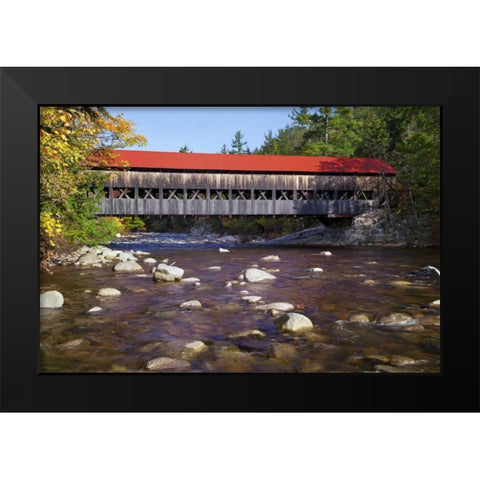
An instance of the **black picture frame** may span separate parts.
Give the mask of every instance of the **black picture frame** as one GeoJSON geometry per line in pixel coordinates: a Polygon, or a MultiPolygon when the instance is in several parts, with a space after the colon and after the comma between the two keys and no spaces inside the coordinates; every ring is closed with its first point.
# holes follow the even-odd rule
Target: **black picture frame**
{"type": "Polygon", "coordinates": [[[232,68],[210,67],[188,68],[37,68],[20,67],[0,69],[1,109],[0,121],[1,135],[1,206],[1,410],[9,412],[79,411],[114,412],[279,412],[470,412],[479,410],[479,359],[478,258],[479,68],[322,68],[232,68]],[[126,374],[39,374],[38,147],[38,106],[42,105],[203,106],[398,105],[440,105],[442,114],[441,306],[442,374],[126,374]]]}

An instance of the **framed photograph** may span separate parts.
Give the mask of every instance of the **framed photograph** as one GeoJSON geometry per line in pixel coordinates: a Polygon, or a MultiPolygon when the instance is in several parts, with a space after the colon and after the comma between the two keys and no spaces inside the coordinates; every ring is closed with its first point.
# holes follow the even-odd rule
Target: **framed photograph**
{"type": "MultiPolygon", "coordinates": [[[[1,72],[1,226],[1,333],[1,407],[3,411],[147,411],[247,412],[396,411],[479,411],[478,288],[478,184],[479,70],[474,68],[281,68],[3,68],[1,72]],[[101,186],[85,194],[98,199],[96,236],[116,225],[118,232],[107,247],[81,248],[68,258],[56,257],[53,275],[44,261],[45,231],[60,230],[59,216],[42,206],[66,184],[54,157],[63,146],[44,139],[44,134],[72,146],[60,128],[85,112],[118,140],[115,153],[89,159],[89,170],[103,177],[101,186]],[[52,160],[47,183],[42,154],[52,160]],[[155,130],[161,124],[164,135],[157,147],[155,130]],[[140,128],[127,134],[130,119],[140,128]],[[404,208],[411,212],[409,217],[395,215],[404,208]]],[[[86,229],[79,205],[72,200],[69,236],[78,240],[86,229]]]]}

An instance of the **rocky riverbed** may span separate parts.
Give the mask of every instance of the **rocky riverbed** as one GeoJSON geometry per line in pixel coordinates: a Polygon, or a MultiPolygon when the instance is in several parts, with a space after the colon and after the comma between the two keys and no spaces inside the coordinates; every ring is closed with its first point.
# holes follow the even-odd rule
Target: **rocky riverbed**
{"type": "Polygon", "coordinates": [[[41,278],[41,372],[312,372],[438,373],[440,369],[440,309],[439,254],[438,250],[383,248],[322,248],[246,247],[234,242],[180,244],[147,234],[141,234],[119,240],[108,247],[84,248],[58,259],[52,275],[44,273],[41,278]]]}

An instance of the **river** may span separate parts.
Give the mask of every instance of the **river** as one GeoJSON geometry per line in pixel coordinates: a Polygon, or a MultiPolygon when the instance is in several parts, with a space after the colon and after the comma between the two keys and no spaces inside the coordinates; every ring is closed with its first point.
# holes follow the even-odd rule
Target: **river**
{"type": "Polygon", "coordinates": [[[436,373],[440,373],[440,309],[427,306],[440,297],[440,278],[410,275],[428,264],[440,269],[440,251],[436,249],[416,249],[385,247],[276,247],[235,243],[233,238],[206,238],[198,235],[141,233],[119,239],[109,246],[115,249],[142,251],[159,261],[165,259],[186,271],[183,277],[199,277],[200,285],[152,281],[151,264],[141,263],[146,256],[138,256],[138,262],[144,267],[145,273],[115,273],[111,263],[100,268],[69,265],[55,267],[53,276],[43,272],[40,279],[41,291],[58,290],[64,295],[64,305],[57,309],[40,309],[41,340],[40,369],[41,373],[60,372],[150,372],[145,367],[150,360],[161,357],[169,359],[161,372],[241,372],[436,373]],[[270,313],[254,310],[255,305],[242,300],[243,293],[262,297],[261,302],[289,302],[297,306],[295,311],[308,317],[314,325],[314,329],[303,333],[281,333],[270,313]],[[266,282],[241,284],[237,277],[252,264],[270,270],[278,278],[266,282]],[[379,319],[392,313],[406,313],[414,320],[406,325],[382,325],[379,319]],[[96,294],[102,287],[113,287],[123,293],[117,297],[101,297],[96,294]],[[366,323],[346,321],[353,313],[365,313],[371,321],[366,323]],[[181,302],[199,299],[203,308],[193,309],[179,308],[181,302]],[[201,340],[206,345],[201,353],[186,349],[184,345],[201,340]],[[279,261],[265,261],[262,257],[278,255],[279,261]],[[322,273],[308,273],[311,267],[321,267],[322,273]],[[86,313],[94,306],[103,308],[97,313],[86,313]],[[332,256],[323,256],[325,250],[331,251],[332,256]],[[259,331],[244,335],[249,329],[259,331]]]}

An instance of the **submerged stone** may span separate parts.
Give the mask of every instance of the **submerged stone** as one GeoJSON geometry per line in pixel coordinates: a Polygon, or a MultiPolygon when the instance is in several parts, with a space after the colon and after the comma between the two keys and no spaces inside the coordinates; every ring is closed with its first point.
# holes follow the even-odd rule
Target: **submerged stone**
{"type": "Polygon", "coordinates": [[[185,369],[190,367],[190,362],[183,360],[179,360],[168,357],[158,357],[147,362],[146,367],[147,370],[155,371],[157,370],[180,369],[185,369]]]}
{"type": "Polygon", "coordinates": [[[369,323],[370,321],[369,317],[365,314],[361,313],[357,313],[349,315],[348,320],[350,322],[365,323],[369,323]]]}
{"type": "Polygon", "coordinates": [[[250,329],[252,330],[247,330],[229,335],[228,337],[233,339],[238,338],[250,337],[253,338],[262,339],[265,337],[265,333],[259,330],[255,329],[250,329]]]}
{"type": "Polygon", "coordinates": [[[418,320],[415,319],[406,314],[402,313],[393,313],[388,315],[381,318],[377,323],[380,325],[394,326],[395,325],[414,325],[418,323],[418,320]]]}

